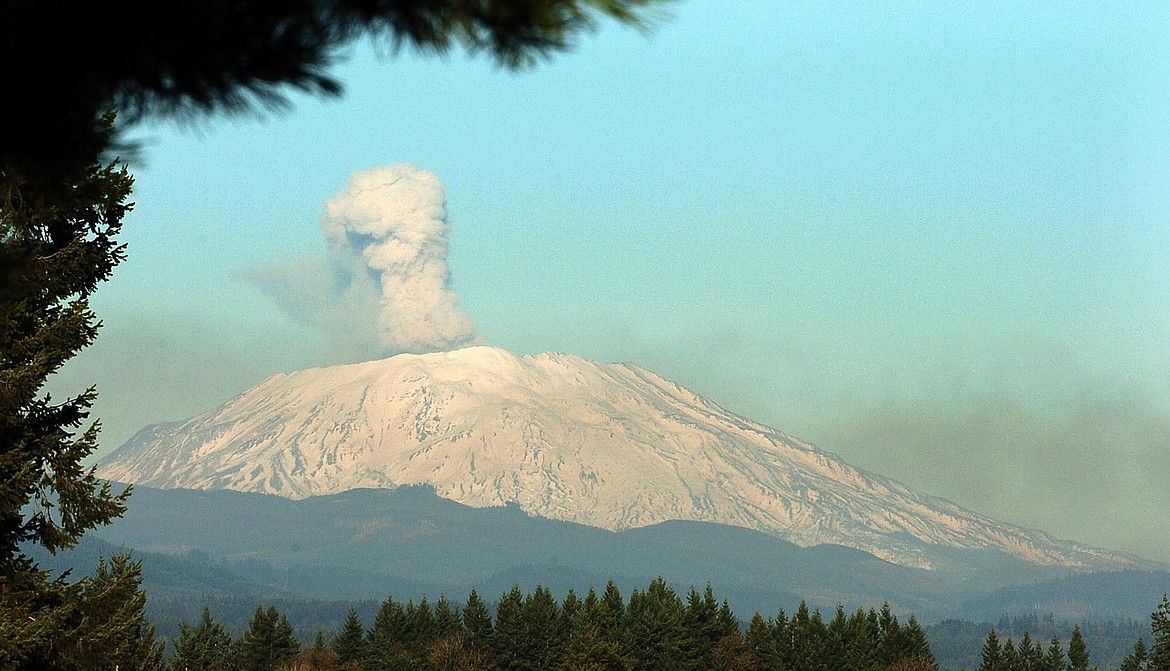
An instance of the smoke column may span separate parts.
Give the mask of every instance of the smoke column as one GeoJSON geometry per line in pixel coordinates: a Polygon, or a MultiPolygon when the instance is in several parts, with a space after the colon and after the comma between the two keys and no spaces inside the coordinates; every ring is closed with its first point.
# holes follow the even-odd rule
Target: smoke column
{"type": "Polygon", "coordinates": [[[329,250],[328,262],[305,261],[245,273],[244,280],[262,289],[295,320],[323,331],[356,353],[380,349],[379,354],[420,353],[447,350],[481,342],[474,323],[458,305],[458,296],[450,287],[446,257],[449,247],[444,187],[434,174],[405,163],[354,173],[343,190],[327,202],[321,224],[329,250]]]}

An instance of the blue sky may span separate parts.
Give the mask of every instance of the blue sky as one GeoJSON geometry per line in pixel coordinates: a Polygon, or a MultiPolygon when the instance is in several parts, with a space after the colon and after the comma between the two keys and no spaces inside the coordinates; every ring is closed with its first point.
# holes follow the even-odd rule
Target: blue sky
{"type": "Polygon", "coordinates": [[[58,376],[56,391],[97,382],[104,454],[146,423],[179,419],[210,409],[273,373],[352,360],[355,353],[292,320],[241,275],[325,252],[319,219],[353,172],[404,162],[434,173],[446,185],[452,286],[487,343],[521,353],[564,351],[651,368],[735,411],[810,441],[854,463],[1000,519],[1165,561],[1170,555],[1170,213],[1170,6],[1163,3],[797,3],[682,1],[647,34],[609,25],[531,71],[507,72],[460,52],[441,58],[358,48],[336,73],[347,91],[338,101],[297,97],[283,114],[136,128],[146,142],[124,236],[130,256],[93,302],[105,325],[98,342],[58,376]]]}

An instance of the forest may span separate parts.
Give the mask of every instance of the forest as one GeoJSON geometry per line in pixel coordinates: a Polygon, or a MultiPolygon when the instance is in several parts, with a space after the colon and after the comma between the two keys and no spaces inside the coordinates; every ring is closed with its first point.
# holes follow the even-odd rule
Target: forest
{"type": "MultiPolygon", "coordinates": [[[[539,669],[592,670],[621,669],[787,671],[924,671],[940,669],[927,633],[912,614],[902,620],[888,605],[849,612],[840,605],[828,616],[802,602],[790,615],[781,608],[773,618],[754,613],[745,623],[710,587],[681,594],[659,577],[643,589],[634,589],[625,597],[612,581],[600,593],[591,587],[583,597],[570,589],[559,602],[548,588],[538,586],[527,594],[516,585],[489,604],[473,589],[462,604],[440,598],[400,601],[388,596],[365,621],[353,606],[335,628],[300,633],[276,604],[258,604],[242,631],[217,620],[207,605],[196,623],[180,623],[177,634],[155,643],[164,654],[148,667],[178,671],[232,671],[535,670],[539,669]]],[[[1170,670],[1170,605],[1165,598],[1151,616],[1149,637],[1138,635],[1118,665],[1092,666],[1091,652],[1079,624],[1063,637],[1061,624],[1037,617],[1004,619],[984,633],[979,657],[968,668],[980,671],[1156,671],[1170,670]]],[[[1093,634],[1123,635],[1134,628],[1086,624],[1093,634]]]]}

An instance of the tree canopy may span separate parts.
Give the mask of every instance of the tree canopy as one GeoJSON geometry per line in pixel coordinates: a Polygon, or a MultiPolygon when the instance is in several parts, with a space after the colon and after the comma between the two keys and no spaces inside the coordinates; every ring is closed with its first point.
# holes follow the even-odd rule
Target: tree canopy
{"type": "Polygon", "coordinates": [[[572,47],[576,39],[608,18],[628,25],[647,26],[661,0],[307,0],[248,2],[229,0],[158,2],[82,3],[66,7],[34,0],[13,0],[0,7],[0,58],[12,65],[6,76],[8,122],[0,127],[0,166],[33,158],[42,163],[106,148],[94,128],[103,113],[115,108],[125,124],[150,118],[258,111],[286,106],[289,90],[336,97],[343,87],[330,71],[344,58],[349,45],[364,36],[391,54],[405,47],[429,54],[443,54],[460,45],[507,68],[523,68],[572,47]]]}

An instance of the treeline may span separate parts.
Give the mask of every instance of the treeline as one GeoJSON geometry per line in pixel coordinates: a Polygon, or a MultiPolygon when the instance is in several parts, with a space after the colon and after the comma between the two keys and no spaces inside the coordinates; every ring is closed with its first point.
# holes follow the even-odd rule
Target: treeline
{"type": "Polygon", "coordinates": [[[886,607],[848,613],[840,606],[828,620],[803,602],[790,617],[783,610],[770,619],[756,613],[744,628],[726,601],[717,601],[709,585],[702,595],[693,587],[684,599],[660,577],[624,599],[612,581],[599,596],[592,588],[582,599],[571,589],[559,603],[547,588],[539,586],[525,595],[517,585],[501,596],[493,612],[473,589],[462,606],[440,597],[436,602],[386,599],[367,626],[352,608],[340,630],[328,640],[321,631],[313,644],[302,649],[289,622],[274,606],[258,606],[246,630],[236,639],[205,610],[196,626],[182,625],[169,665],[176,671],[465,671],[493,669],[503,671],[626,671],[637,669],[672,671],[935,671],[937,667],[924,632],[912,615],[904,624],[886,607]]]}
{"type": "MultiPolygon", "coordinates": [[[[1034,641],[1027,630],[1016,641],[1009,637],[1002,641],[994,628],[988,633],[983,645],[978,671],[1096,671],[1096,667],[1090,667],[1090,653],[1079,626],[1074,626],[1066,650],[1062,647],[1060,638],[1054,635],[1046,646],[1042,641],[1034,641]]],[[[1118,671],[1170,671],[1170,602],[1165,595],[1160,605],[1151,615],[1151,642],[1148,647],[1144,636],[1139,636],[1118,667],[1118,671]]]]}
{"type": "Polygon", "coordinates": [[[1031,641],[1049,643],[1054,636],[1064,642],[1069,641],[1075,628],[1079,628],[1086,646],[1091,650],[1093,663],[1103,669],[1116,669],[1139,637],[1148,636],[1150,628],[1148,619],[1115,621],[1111,620],[1098,621],[1084,620],[1077,622],[1057,618],[1050,614],[1040,615],[1032,613],[1024,615],[1003,616],[996,622],[984,621],[946,620],[925,626],[928,639],[941,667],[945,669],[975,669],[981,664],[981,649],[989,632],[994,628],[1000,640],[1008,638],[1018,641],[1026,634],[1031,641]]]}

